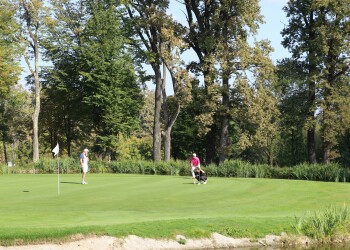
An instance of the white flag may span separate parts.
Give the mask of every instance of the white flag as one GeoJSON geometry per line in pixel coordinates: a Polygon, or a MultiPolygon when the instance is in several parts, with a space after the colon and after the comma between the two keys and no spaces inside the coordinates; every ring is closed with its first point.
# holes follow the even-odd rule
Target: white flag
{"type": "Polygon", "coordinates": [[[54,154],[55,157],[59,152],[59,145],[58,142],[56,146],[52,151],[54,154]]]}

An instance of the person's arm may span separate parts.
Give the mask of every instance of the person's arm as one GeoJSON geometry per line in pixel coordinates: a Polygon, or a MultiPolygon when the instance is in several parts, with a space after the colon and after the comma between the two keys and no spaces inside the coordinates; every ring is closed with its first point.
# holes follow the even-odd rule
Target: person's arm
{"type": "Polygon", "coordinates": [[[198,167],[199,168],[201,172],[206,173],[201,169],[200,165],[200,161],[199,160],[198,167]]]}

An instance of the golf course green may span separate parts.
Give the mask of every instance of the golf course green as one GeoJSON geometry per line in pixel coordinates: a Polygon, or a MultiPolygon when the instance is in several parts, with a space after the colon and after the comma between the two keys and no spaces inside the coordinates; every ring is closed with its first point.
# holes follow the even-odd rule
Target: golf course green
{"type": "Polygon", "coordinates": [[[119,236],[134,234],[142,237],[169,238],[177,234],[181,234],[191,237],[205,237],[214,231],[235,237],[261,237],[271,233],[278,234],[292,231],[291,223],[295,222],[295,216],[302,216],[309,211],[321,210],[333,205],[342,206],[350,200],[350,183],[340,183],[267,179],[209,178],[206,185],[194,185],[192,179],[186,176],[165,176],[110,174],[88,174],[87,185],[80,184],[81,176],[76,174],[62,174],[58,182],[58,175],[34,174],[7,174],[0,176],[0,243],[4,244],[15,239],[32,240],[43,238],[60,238],[76,233],[119,236]]]}

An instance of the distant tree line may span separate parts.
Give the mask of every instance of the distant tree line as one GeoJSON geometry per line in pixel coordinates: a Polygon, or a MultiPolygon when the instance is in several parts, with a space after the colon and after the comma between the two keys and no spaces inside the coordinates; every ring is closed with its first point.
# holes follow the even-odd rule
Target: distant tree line
{"type": "Polygon", "coordinates": [[[171,13],[169,0],[152,1],[144,0],[127,1],[109,0],[1,0],[0,6],[0,114],[1,162],[37,162],[40,157],[52,157],[51,150],[59,142],[61,154],[74,157],[85,147],[91,148],[93,158],[107,160],[151,160],[155,162],[187,159],[196,151],[204,164],[222,163],[226,160],[238,159],[258,164],[292,166],[307,162],[311,164],[338,162],[346,167],[350,161],[350,6],[350,0],[308,0],[302,1],[290,0],[283,9],[289,20],[282,31],[282,44],[292,55],[273,64],[270,54],[273,50],[268,40],[257,41],[256,34],[263,21],[258,0],[218,1],[184,0],[182,4],[184,20],[175,20],[171,13]],[[18,83],[22,58],[30,72],[26,79],[26,90],[18,83]],[[154,91],[147,88],[148,82],[154,83],[154,91]]]}

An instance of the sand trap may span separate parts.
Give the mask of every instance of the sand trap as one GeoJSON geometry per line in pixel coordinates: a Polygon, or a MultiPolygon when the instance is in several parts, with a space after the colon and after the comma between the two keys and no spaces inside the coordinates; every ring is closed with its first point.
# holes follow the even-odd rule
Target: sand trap
{"type": "Polygon", "coordinates": [[[205,239],[187,239],[183,236],[179,235],[174,239],[162,240],[158,240],[147,238],[143,238],[133,235],[123,238],[118,238],[107,236],[86,238],[70,242],[66,242],[59,244],[49,244],[27,245],[4,247],[0,246],[0,250],[72,250],[74,249],[89,250],[146,250],[195,249],[226,248],[248,247],[269,246],[273,245],[276,246],[282,246],[281,236],[268,235],[263,239],[256,241],[252,241],[248,238],[240,239],[236,239],[224,236],[217,233],[214,233],[211,238],[205,239]]]}

